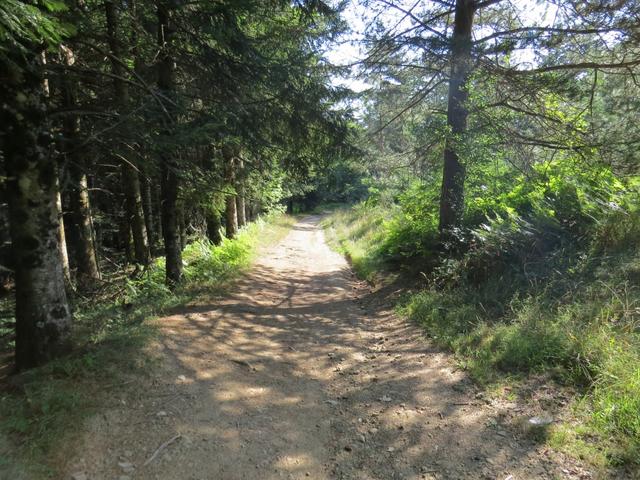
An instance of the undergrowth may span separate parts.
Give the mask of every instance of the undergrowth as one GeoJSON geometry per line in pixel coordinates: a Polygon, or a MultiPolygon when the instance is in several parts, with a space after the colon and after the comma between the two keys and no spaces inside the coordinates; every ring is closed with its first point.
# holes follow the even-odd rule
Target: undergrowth
{"type": "Polygon", "coordinates": [[[375,278],[377,272],[420,266],[419,274],[413,276],[417,288],[398,305],[399,312],[423,326],[428,336],[440,345],[455,352],[460,362],[478,382],[488,387],[541,375],[580,393],[573,402],[570,414],[573,421],[551,426],[547,441],[553,446],[569,452],[602,469],[617,467],[635,471],[640,465],[640,257],[637,247],[640,237],[640,219],[633,192],[614,198],[601,196],[594,200],[581,190],[558,184],[552,196],[548,191],[529,194],[506,192],[513,198],[496,203],[480,223],[478,211],[487,206],[471,203],[466,221],[469,226],[460,236],[465,248],[454,252],[438,244],[432,206],[425,206],[425,218],[417,219],[420,197],[413,195],[387,206],[361,204],[335,211],[323,222],[332,246],[352,260],[356,273],[366,279],[375,278]]]}
{"type": "Polygon", "coordinates": [[[362,203],[352,209],[339,208],[335,209],[322,221],[322,225],[327,233],[327,240],[334,249],[346,257],[359,277],[373,282],[377,273],[382,269],[383,265],[382,259],[377,254],[380,244],[384,238],[381,226],[390,213],[386,209],[362,203]]]}
{"type": "Polygon", "coordinates": [[[0,392],[0,478],[34,478],[50,476],[55,444],[61,444],[64,438],[77,430],[83,419],[99,409],[106,399],[125,389],[136,376],[150,374],[156,361],[144,347],[157,331],[150,320],[168,309],[225,287],[249,266],[258,247],[279,240],[293,224],[293,217],[274,215],[264,220],[260,219],[241,230],[235,240],[226,240],[218,247],[203,239],[196,239],[183,250],[184,282],[173,292],[164,285],[164,258],[159,258],[143,273],[134,278],[124,277],[107,285],[100,300],[80,297],[75,298],[74,353],[8,379],[0,392]]]}

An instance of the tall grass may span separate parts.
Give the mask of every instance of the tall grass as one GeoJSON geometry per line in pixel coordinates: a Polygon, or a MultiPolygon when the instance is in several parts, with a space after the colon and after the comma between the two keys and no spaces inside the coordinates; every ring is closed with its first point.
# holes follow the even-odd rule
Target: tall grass
{"type": "Polygon", "coordinates": [[[391,216],[391,212],[387,209],[376,206],[371,206],[365,203],[361,203],[352,208],[337,208],[321,222],[327,234],[327,240],[332,247],[346,257],[357,274],[362,278],[372,282],[375,281],[375,276],[382,268],[383,261],[380,252],[384,239],[384,224],[391,216]]]}

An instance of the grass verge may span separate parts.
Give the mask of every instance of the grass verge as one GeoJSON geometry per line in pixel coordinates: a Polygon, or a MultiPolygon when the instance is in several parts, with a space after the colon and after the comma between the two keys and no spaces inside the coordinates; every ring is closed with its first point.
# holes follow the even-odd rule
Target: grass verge
{"type": "Polygon", "coordinates": [[[73,354],[22,374],[11,377],[0,386],[0,478],[25,479],[47,478],[55,474],[51,466],[59,446],[75,432],[85,418],[99,410],[104,401],[138,375],[150,375],[155,361],[144,348],[157,332],[149,320],[160,315],[165,311],[212,291],[225,287],[250,266],[260,247],[275,243],[287,233],[295,220],[286,215],[276,215],[260,219],[243,228],[235,240],[224,240],[220,246],[214,246],[205,240],[195,240],[183,250],[184,282],[172,292],[164,284],[164,259],[160,258],[142,275],[135,279],[125,278],[111,284],[99,300],[76,298],[74,336],[76,348],[73,354]]]}
{"type": "MultiPolygon", "coordinates": [[[[530,272],[516,273],[502,269],[493,275],[489,269],[480,281],[464,281],[465,265],[462,261],[451,267],[444,262],[434,270],[420,277],[422,288],[407,294],[397,308],[400,313],[423,326],[427,334],[438,344],[454,352],[460,362],[477,382],[494,392],[501,392],[504,385],[525,384],[529,378],[547,378],[546,382],[576,392],[568,407],[550,413],[559,415],[564,421],[552,424],[544,438],[548,444],[582,459],[592,465],[606,476],[611,468],[627,474],[637,470],[640,465],[640,287],[640,256],[634,247],[603,255],[601,251],[557,251],[552,254],[562,258],[556,261],[549,257],[547,264],[537,268],[535,278],[530,272]],[[442,270],[455,270],[457,281],[441,283],[442,270]]],[[[356,274],[368,281],[385,269],[393,268],[385,257],[385,249],[394,233],[393,210],[377,207],[370,209],[361,204],[352,208],[336,210],[323,221],[330,244],[352,261],[356,274]]]]}
{"type": "Polygon", "coordinates": [[[379,249],[384,240],[383,225],[390,212],[380,207],[369,208],[364,204],[351,208],[333,208],[328,216],[324,218],[321,224],[326,233],[327,241],[332,248],[347,258],[353,269],[359,277],[375,284],[377,274],[384,269],[384,263],[379,253],[379,249]]]}

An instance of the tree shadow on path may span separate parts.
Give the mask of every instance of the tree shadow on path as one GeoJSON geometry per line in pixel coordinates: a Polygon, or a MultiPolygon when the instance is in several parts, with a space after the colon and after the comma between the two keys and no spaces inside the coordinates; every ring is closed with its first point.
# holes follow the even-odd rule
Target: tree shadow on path
{"type": "Polygon", "coordinates": [[[94,423],[84,461],[96,466],[90,478],[112,478],[119,468],[112,456],[121,457],[136,465],[136,478],[180,479],[260,479],[291,478],[338,479],[509,478],[571,478],[553,456],[545,453],[536,443],[524,438],[503,422],[503,407],[483,402],[464,373],[456,369],[449,356],[433,347],[418,328],[395,317],[388,307],[390,289],[372,293],[359,288],[344,260],[326,247],[315,217],[297,224],[288,237],[255,265],[251,272],[236,283],[233,294],[188,306],[159,321],[163,331],[158,347],[164,365],[157,376],[130,394],[128,412],[113,411],[94,423]],[[148,465],[142,466],[159,444],[177,434],[182,436],[166,448],[148,465]]]}

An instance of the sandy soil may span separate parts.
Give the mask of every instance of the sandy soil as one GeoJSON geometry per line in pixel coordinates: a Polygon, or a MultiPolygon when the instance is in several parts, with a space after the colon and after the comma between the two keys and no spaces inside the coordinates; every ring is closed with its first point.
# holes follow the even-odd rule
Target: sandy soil
{"type": "Polygon", "coordinates": [[[419,329],[394,316],[389,307],[388,292],[370,292],[368,286],[355,281],[344,259],[327,247],[316,216],[300,221],[282,242],[263,254],[250,273],[236,284],[231,295],[188,307],[160,320],[163,333],[156,347],[162,363],[152,378],[141,379],[113,401],[112,406],[83,425],[78,446],[68,457],[65,478],[88,479],[351,479],[472,479],[591,478],[583,468],[535,443],[514,425],[519,405],[486,401],[448,355],[432,348],[419,329]]]}

